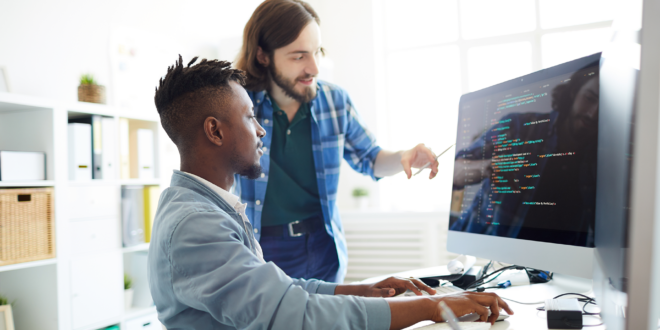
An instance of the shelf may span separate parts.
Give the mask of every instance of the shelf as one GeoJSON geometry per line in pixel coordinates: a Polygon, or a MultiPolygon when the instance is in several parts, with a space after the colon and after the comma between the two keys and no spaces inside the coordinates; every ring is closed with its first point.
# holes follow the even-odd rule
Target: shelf
{"type": "Polygon", "coordinates": [[[121,323],[121,319],[117,317],[113,317],[113,318],[106,319],[106,320],[94,323],[77,329],[78,330],[101,330],[113,325],[117,325],[121,323]]]}
{"type": "Polygon", "coordinates": [[[124,110],[125,111],[120,111],[117,115],[122,118],[155,122],[159,122],[160,118],[158,114],[156,109],[153,109],[153,114],[145,113],[147,112],[135,111],[131,111],[131,112],[124,110]]]}
{"type": "Polygon", "coordinates": [[[129,247],[124,248],[122,249],[123,253],[137,252],[142,251],[148,251],[150,244],[148,243],[143,243],[141,244],[129,247]]]}
{"type": "Polygon", "coordinates": [[[93,115],[112,116],[116,116],[118,111],[114,108],[110,106],[104,104],[100,104],[85,102],[76,102],[71,104],[66,107],[70,117],[77,115],[93,115]]]}
{"type": "Polygon", "coordinates": [[[37,97],[32,96],[8,93],[4,92],[0,92],[0,112],[9,111],[41,110],[42,109],[53,109],[57,103],[48,99],[37,97]]]}
{"type": "Polygon", "coordinates": [[[120,185],[160,185],[160,179],[124,179],[120,180],[120,185]]]}
{"type": "Polygon", "coordinates": [[[151,111],[140,111],[122,108],[117,108],[109,105],[83,102],[76,102],[68,105],[66,108],[70,116],[83,115],[97,115],[113,117],[115,116],[123,118],[156,122],[159,122],[159,116],[155,108],[151,111]]]}
{"type": "Polygon", "coordinates": [[[5,181],[0,181],[0,188],[26,187],[51,187],[55,185],[55,182],[52,180],[43,180],[41,181],[11,181],[3,182],[5,181]]]}
{"type": "Polygon", "coordinates": [[[81,181],[68,181],[68,185],[71,186],[77,187],[78,186],[100,186],[117,185],[119,181],[115,180],[102,180],[104,179],[95,180],[91,179],[93,180],[81,181]]]}
{"type": "Polygon", "coordinates": [[[4,266],[0,266],[0,272],[16,270],[42,266],[49,265],[51,265],[57,263],[57,259],[56,258],[52,258],[50,259],[41,260],[8,265],[4,266]]]}
{"type": "Polygon", "coordinates": [[[123,319],[124,321],[133,319],[134,318],[154,313],[158,312],[157,311],[156,306],[150,306],[148,307],[134,307],[124,312],[123,319]]]}

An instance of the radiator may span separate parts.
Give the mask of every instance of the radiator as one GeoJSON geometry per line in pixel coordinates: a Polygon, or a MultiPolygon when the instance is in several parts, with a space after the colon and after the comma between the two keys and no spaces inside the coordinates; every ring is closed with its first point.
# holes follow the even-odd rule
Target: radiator
{"type": "Polygon", "coordinates": [[[449,253],[446,249],[447,230],[449,217],[448,212],[421,213],[385,213],[363,212],[346,212],[341,215],[348,246],[348,267],[345,282],[349,283],[371,277],[415,269],[447,264],[456,254],[449,253]]]}

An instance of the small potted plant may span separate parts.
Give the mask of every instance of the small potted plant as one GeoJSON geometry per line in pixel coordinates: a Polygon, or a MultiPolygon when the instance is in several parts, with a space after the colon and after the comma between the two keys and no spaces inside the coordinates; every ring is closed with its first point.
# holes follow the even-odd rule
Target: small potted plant
{"type": "Polygon", "coordinates": [[[356,207],[361,210],[366,210],[368,207],[368,198],[369,192],[366,188],[358,187],[354,189],[353,188],[352,195],[356,201],[356,207]]]}
{"type": "Polygon", "coordinates": [[[83,74],[80,79],[80,84],[78,87],[78,100],[81,102],[102,103],[101,104],[105,103],[105,87],[101,85],[98,85],[94,78],[91,74],[83,74]]]}
{"type": "Polygon", "coordinates": [[[124,277],[124,290],[125,310],[129,310],[132,306],[134,291],[132,287],[133,285],[133,281],[131,277],[127,274],[125,272],[124,277]]]}
{"type": "Polygon", "coordinates": [[[7,297],[3,295],[0,295],[0,329],[14,330],[12,310],[11,306],[14,302],[10,303],[7,297]]]}

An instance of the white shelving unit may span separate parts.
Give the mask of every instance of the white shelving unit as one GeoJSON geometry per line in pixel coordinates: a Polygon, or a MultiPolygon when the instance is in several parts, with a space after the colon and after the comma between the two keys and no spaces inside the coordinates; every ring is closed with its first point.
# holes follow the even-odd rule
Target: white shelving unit
{"type": "Polygon", "coordinates": [[[125,185],[158,185],[163,189],[168,187],[171,171],[160,165],[164,142],[170,141],[162,129],[155,109],[150,112],[140,112],[103,105],[83,103],[67,103],[35,97],[0,92],[0,150],[42,151],[46,153],[47,181],[21,182],[0,182],[0,189],[24,187],[54,187],[54,192],[56,258],[4,266],[0,267],[0,293],[16,301],[13,310],[16,329],[67,330],[86,330],[99,329],[118,324],[122,330],[131,328],[128,324],[154,317],[156,310],[151,304],[146,275],[146,259],[149,243],[123,248],[121,238],[121,187],[125,185]],[[67,127],[68,119],[86,115],[98,115],[115,118],[117,139],[114,158],[115,169],[114,178],[109,180],[70,181],[68,173],[68,140],[67,127]],[[121,179],[119,171],[119,118],[128,119],[130,125],[154,129],[155,179],[121,179]],[[125,272],[133,276],[135,293],[134,306],[124,307],[123,276],[125,272]]]}

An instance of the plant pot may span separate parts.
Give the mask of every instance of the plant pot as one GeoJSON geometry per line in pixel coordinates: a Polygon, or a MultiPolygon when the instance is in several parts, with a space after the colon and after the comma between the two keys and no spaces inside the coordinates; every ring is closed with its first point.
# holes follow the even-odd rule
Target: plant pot
{"type": "Polygon", "coordinates": [[[11,305],[0,305],[0,329],[13,330],[14,330],[14,325],[11,305]]]}
{"type": "Polygon", "coordinates": [[[79,85],[78,88],[78,99],[80,102],[84,102],[97,103],[104,104],[106,100],[105,91],[105,87],[101,85],[79,85]]]}
{"type": "Polygon", "coordinates": [[[133,289],[126,289],[125,291],[124,289],[124,294],[125,310],[127,310],[131,309],[133,301],[134,291],[133,289]]]}
{"type": "Polygon", "coordinates": [[[354,197],[356,204],[356,209],[361,210],[363,211],[368,209],[369,207],[369,200],[368,196],[364,196],[360,197],[354,197]]]}

